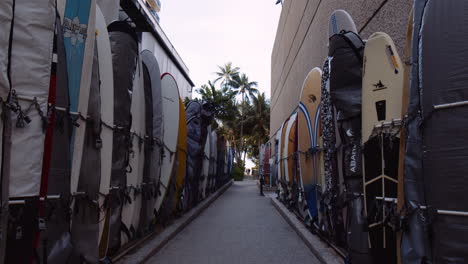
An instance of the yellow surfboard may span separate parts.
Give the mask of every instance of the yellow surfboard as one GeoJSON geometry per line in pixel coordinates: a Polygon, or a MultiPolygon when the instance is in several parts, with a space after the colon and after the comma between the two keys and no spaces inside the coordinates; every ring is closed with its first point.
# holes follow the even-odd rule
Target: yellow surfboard
{"type": "Polygon", "coordinates": [[[187,139],[187,129],[185,108],[182,100],[179,98],[180,103],[179,120],[179,132],[177,146],[177,160],[178,164],[176,174],[175,190],[176,188],[175,195],[176,195],[174,208],[177,208],[180,199],[181,193],[183,186],[185,177],[186,161],[187,139]]]}

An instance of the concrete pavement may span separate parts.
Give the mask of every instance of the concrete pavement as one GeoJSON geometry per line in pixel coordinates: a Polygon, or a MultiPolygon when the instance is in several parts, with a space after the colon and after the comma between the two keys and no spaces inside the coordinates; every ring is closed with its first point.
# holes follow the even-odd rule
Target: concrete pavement
{"type": "Polygon", "coordinates": [[[186,228],[146,263],[167,263],[176,264],[180,263],[201,264],[216,264],[220,263],[233,264],[257,264],[266,263],[270,264],[303,263],[320,263],[290,226],[272,206],[269,198],[258,195],[258,189],[254,181],[248,179],[242,182],[236,182],[217,200],[186,228]]]}

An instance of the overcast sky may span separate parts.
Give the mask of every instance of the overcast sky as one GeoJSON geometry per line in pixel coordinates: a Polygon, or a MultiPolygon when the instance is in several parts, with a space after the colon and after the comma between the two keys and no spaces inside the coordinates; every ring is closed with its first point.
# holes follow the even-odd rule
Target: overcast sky
{"type": "Polygon", "coordinates": [[[281,5],[275,5],[276,0],[200,0],[196,1],[190,0],[161,0],[160,24],[189,69],[191,77],[197,87],[215,78],[213,73],[217,71],[217,66],[230,61],[248,75],[250,80],[259,82],[259,90],[265,92],[270,98],[270,90],[271,54],[281,9],[281,5]]]}

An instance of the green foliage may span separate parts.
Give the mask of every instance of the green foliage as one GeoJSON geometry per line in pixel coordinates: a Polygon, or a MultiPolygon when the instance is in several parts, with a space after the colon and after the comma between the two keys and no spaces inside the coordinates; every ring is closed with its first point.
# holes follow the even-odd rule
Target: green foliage
{"type": "Polygon", "coordinates": [[[232,178],[236,181],[242,181],[244,178],[244,169],[242,167],[234,166],[233,170],[232,171],[232,178]]]}
{"type": "MultiPolygon", "coordinates": [[[[216,77],[215,81],[209,81],[194,91],[200,94],[201,98],[196,100],[208,102],[215,106],[214,120],[212,124],[212,128],[217,130],[218,135],[222,136],[229,141],[231,145],[235,150],[235,156],[236,164],[244,164],[243,155],[245,160],[245,154],[257,164],[258,162],[259,146],[267,141],[269,136],[270,104],[264,93],[259,94],[257,89],[258,83],[254,81],[250,81],[248,76],[244,73],[240,73],[240,68],[234,67],[230,61],[223,66],[218,66],[219,71],[215,73],[216,77]],[[239,103],[236,99],[239,94],[242,96],[239,103]]],[[[241,170],[242,178],[244,170],[241,170]]]]}

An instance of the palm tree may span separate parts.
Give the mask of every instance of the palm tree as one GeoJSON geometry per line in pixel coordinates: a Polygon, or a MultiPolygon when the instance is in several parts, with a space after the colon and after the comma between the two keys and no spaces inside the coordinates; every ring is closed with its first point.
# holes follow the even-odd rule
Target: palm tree
{"type": "Polygon", "coordinates": [[[221,80],[221,87],[225,87],[229,85],[230,85],[233,80],[233,78],[239,74],[239,67],[233,67],[231,62],[229,62],[224,65],[224,67],[218,65],[219,71],[220,72],[216,72],[217,77],[214,81],[214,83],[215,83],[221,80]]]}
{"type": "Polygon", "coordinates": [[[216,89],[215,84],[208,80],[208,84],[201,85],[201,87],[195,91],[200,94],[203,101],[210,103],[214,106],[215,110],[215,119],[222,121],[232,120],[234,118],[238,115],[238,111],[235,105],[235,99],[236,93],[227,87],[226,86],[220,89],[216,89]]]}
{"type": "Polygon", "coordinates": [[[259,146],[267,141],[269,136],[270,104],[264,93],[262,93],[252,97],[252,103],[246,112],[245,123],[249,129],[248,133],[251,135],[249,140],[251,147],[249,153],[250,158],[256,157],[258,153],[259,146]]]}
{"type": "MultiPolygon", "coordinates": [[[[251,97],[255,95],[258,91],[255,87],[257,87],[258,83],[254,81],[251,82],[246,74],[241,74],[239,75],[235,75],[232,80],[231,85],[238,94],[239,92],[242,96],[241,113],[241,128],[240,141],[241,139],[240,146],[240,150],[244,152],[243,145],[244,141],[243,136],[244,123],[245,105],[246,101],[249,102],[249,98],[245,96],[246,92],[251,97]]],[[[244,157],[244,162],[245,160],[245,155],[244,157]]]]}

